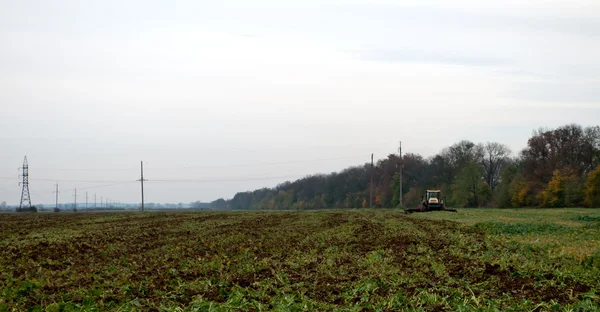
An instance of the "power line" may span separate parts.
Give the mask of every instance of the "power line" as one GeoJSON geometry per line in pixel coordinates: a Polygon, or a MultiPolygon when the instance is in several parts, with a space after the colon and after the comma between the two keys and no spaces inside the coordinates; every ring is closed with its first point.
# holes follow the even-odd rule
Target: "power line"
{"type": "Polygon", "coordinates": [[[137,169],[130,169],[132,168],[126,169],[118,169],[106,168],[102,169],[96,168],[94,169],[56,169],[57,171],[70,172],[68,171],[79,172],[92,172],[96,171],[100,172],[113,171],[133,171],[137,169]]]}
{"type": "Polygon", "coordinates": [[[136,181],[127,181],[123,182],[109,184],[99,185],[91,186],[83,188],[81,188],[79,189],[85,190],[89,189],[98,188],[114,186],[121,185],[125,184],[136,183],[136,181]]]}
{"type": "MultiPolygon", "coordinates": [[[[120,185],[124,184],[135,183],[135,181],[101,181],[103,180],[98,181],[94,181],[88,180],[84,181],[80,180],[69,180],[53,179],[55,180],[49,179],[30,179],[28,180],[39,181],[69,182],[90,183],[109,183],[111,184],[106,184],[90,186],[83,188],[79,188],[83,190],[95,188],[106,187],[120,185]]],[[[6,178],[0,177],[0,179],[8,179],[12,180],[15,178],[6,178]]],[[[3,188],[0,188],[0,190],[5,190],[12,193],[14,191],[10,191],[3,188]]]]}
{"type": "MultiPolygon", "coordinates": [[[[295,178],[301,176],[307,176],[310,174],[306,174],[298,174],[282,176],[256,177],[233,178],[229,179],[155,179],[149,180],[145,179],[146,182],[157,182],[166,183],[170,182],[183,183],[190,182],[190,183],[221,182],[241,182],[248,181],[267,180],[280,179],[295,178]]],[[[85,187],[79,189],[83,190],[95,188],[107,187],[121,185],[125,184],[136,183],[136,181],[113,181],[99,180],[95,181],[91,180],[82,180],[40,179],[35,179],[35,181],[53,181],[77,183],[99,183],[116,182],[114,183],[104,184],[85,187]]]]}
{"type": "Polygon", "coordinates": [[[146,180],[147,182],[164,183],[207,183],[230,182],[235,182],[256,181],[282,179],[295,178],[299,176],[304,176],[304,174],[299,174],[297,175],[282,176],[262,177],[235,178],[229,179],[185,179],[153,180],[155,179],[150,180],[146,180]]]}
{"type": "MultiPolygon", "coordinates": [[[[142,167],[141,178],[137,181],[141,182],[142,192],[142,208],[144,203],[143,186],[143,182],[160,183],[210,183],[233,182],[258,181],[262,181],[299,178],[304,176],[309,177],[314,175],[304,173],[300,174],[291,174],[276,176],[261,176],[230,178],[196,179],[162,179],[148,180],[143,178],[143,162],[142,167]]],[[[326,158],[271,162],[265,162],[252,164],[248,164],[207,166],[188,166],[181,168],[153,168],[153,170],[170,170],[194,168],[215,168],[242,167],[289,164],[300,163],[306,163],[322,161],[330,161],[356,158],[359,156],[350,156],[346,157],[326,158]]],[[[56,189],[54,193],[56,193],[56,208],[58,208],[58,186],[59,182],[83,183],[102,183],[99,185],[94,185],[81,188],[79,190],[85,190],[97,188],[108,187],[136,183],[136,181],[128,180],[89,180],[67,179],[57,179],[37,178],[32,181],[41,181],[54,182],[56,189]]],[[[101,198],[101,207],[106,207],[108,201],[101,198]]],[[[113,170],[103,170],[106,171],[122,171],[130,169],[115,169],[113,170]]],[[[3,180],[14,180],[14,178],[6,177],[0,177],[3,180]]],[[[74,208],[76,209],[77,203],[75,189],[75,201],[74,208]]],[[[94,206],[96,209],[96,195],[94,195],[94,206]]],[[[86,207],[87,205],[87,195],[86,197],[86,207]]]]}
{"type": "MultiPolygon", "coordinates": [[[[313,159],[297,160],[277,162],[265,162],[249,164],[225,165],[218,165],[214,166],[208,165],[186,166],[182,167],[162,168],[151,168],[151,170],[172,170],[198,168],[225,168],[246,167],[257,166],[276,165],[300,163],[306,163],[322,161],[329,161],[360,158],[365,156],[350,156],[348,157],[324,158],[313,159]]],[[[66,179],[44,178],[29,179],[35,181],[39,181],[54,182],[58,181],[62,182],[79,183],[110,183],[110,184],[98,186],[91,186],[83,189],[98,187],[117,185],[123,183],[129,183],[133,181],[125,180],[88,180],[66,179]]],[[[88,170],[68,169],[59,169],[62,171],[121,171],[132,170],[130,169],[92,169],[88,170]]],[[[189,182],[211,182],[230,181],[232,180],[189,180],[189,182]]],[[[153,180],[156,182],[187,182],[184,180],[153,180]]],[[[235,179],[235,181],[256,180],[256,178],[245,179],[244,177],[240,179],[235,179]]],[[[0,177],[3,180],[13,180],[16,178],[6,177],[0,177]]],[[[267,179],[287,178],[287,176],[283,177],[277,177],[269,178],[267,179]]]]}
{"type": "MultiPolygon", "coordinates": [[[[63,182],[84,183],[115,183],[128,182],[125,180],[82,180],[62,179],[57,179],[39,178],[35,178],[33,179],[28,179],[31,181],[39,181],[54,182],[58,181],[63,182]]],[[[15,178],[4,177],[0,177],[0,179],[7,180],[14,180],[15,178]]]]}
{"type": "MultiPolygon", "coordinates": [[[[306,163],[322,161],[328,161],[348,159],[352,159],[365,156],[354,156],[350,157],[324,158],[317,159],[305,160],[300,160],[280,162],[268,162],[249,164],[228,165],[206,166],[187,166],[183,167],[163,168],[151,168],[151,170],[176,170],[180,169],[201,168],[224,168],[247,167],[255,166],[272,165],[290,164],[297,163],[306,163]]],[[[128,183],[132,181],[120,180],[86,180],[46,178],[36,178],[30,180],[37,181],[41,181],[54,182],[58,181],[62,182],[81,183],[128,183]]],[[[14,178],[6,177],[0,177],[0,179],[10,180],[14,180],[14,178]]],[[[160,180],[163,181],[168,181],[166,180],[160,180]]]]}
{"type": "Polygon", "coordinates": [[[175,170],[182,169],[205,168],[225,168],[248,167],[256,166],[277,165],[289,164],[300,163],[306,163],[324,161],[328,161],[349,159],[353,159],[364,158],[364,154],[359,156],[353,156],[330,158],[324,158],[305,160],[297,160],[278,162],[265,162],[249,164],[222,165],[196,165],[180,167],[160,168],[149,168],[155,170],[175,170]]]}
{"type": "MultiPolygon", "coordinates": [[[[306,163],[324,161],[329,161],[349,159],[355,159],[364,158],[365,155],[358,155],[354,156],[350,156],[330,158],[321,158],[297,160],[274,162],[263,162],[243,164],[221,165],[194,165],[177,167],[149,168],[152,170],[174,170],[198,168],[228,168],[260,166],[277,165],[300,163],[306,163]]],[[[62,169],[48,168],[41,168],[44,169],[51,169],[64,172],[102,172],[111,171],[115,172],[122,171],[134,171],[139,169],[131,168],[104,168],[82,169],[78,169],[66,168],[62,169]]],[[[86,182],[88,181],[71,180],[60,180],[64,182],[86,182]]],[[[54,182],[57,179],[35,179],[38,181],[43,181],[50,180],[54,182]]],[[[12,178],[0,178],[1,179],[14,179],[12,178]]],[[[99,181],[89,181],[94,183],[99,181]]]]}
{"type": "Polygon", "coordinates": [[[61,179],[33,179],[31,180],[38,181],[57,181],[64,182],[83,183],[116,183],[127,182],[124,180],[79,180],[61,179]]]}
{"type": "MultiPolygon", "coordinates": [[[[226,182],[236,182],[253,181],[266,180],[281,179],[296,178],[302,176],[309,176],[310,174],[301,173],[303,174],[297,174],[281,176],[253,177],[234,178],[228,179],[154,179],[150,180],[146,179],[144,180],[145,182],[168,183],[193,183],[226,182]]],[[[79,189],[83,190],[95,188],[107,187],[133,183],[140,182],[139,180],[135,181],[122,181],[114,183],[97,185],[80,188],[79,189]]],[[[87,181],[79,180],[56,180],[44,179],[44,181],[74,182],[88,183],[116,182],[114,181],[97,181],[85,180],[87,181]]]]}

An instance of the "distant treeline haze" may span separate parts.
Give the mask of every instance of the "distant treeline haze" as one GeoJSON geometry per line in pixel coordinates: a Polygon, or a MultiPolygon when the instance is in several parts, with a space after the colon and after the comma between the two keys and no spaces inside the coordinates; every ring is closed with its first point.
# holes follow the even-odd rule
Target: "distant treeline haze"
{"type": "MultiPolygon", "coordinates": [[[[507,146],[497,142],[477,143],[464,140],[444,149],[438,154],[427,159],[418,154],[410,153],[403,156],[403,204],[407,207],[414,207],[418,205],[426,190],[432,188],[441,189],[446,197],[448,206],[456,207],[600,207],[600,127],[587,127],[571,124],[553,130],[543,129],[535,131],[524,149],[515,157],[507,146]]],[[[373,168],[368,164],[348,168],[338,173],[308,176],[293,182],[286,182],[274,188],[265,188],[250,192],[239,193],[229,200],[219,199],[211,204],[212,208],[241,210],[264,209],[310,209],[367,207],[369,203],[371,174],[373,178],[373,207],[397,207],[399,203],[399,156],[390,154],[387,158],[378,161],[373,168]]]]}

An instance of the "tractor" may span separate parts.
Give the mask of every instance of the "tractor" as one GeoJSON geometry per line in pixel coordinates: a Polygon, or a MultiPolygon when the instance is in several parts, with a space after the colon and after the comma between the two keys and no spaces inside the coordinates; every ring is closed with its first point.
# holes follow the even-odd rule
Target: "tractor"
{"type": "Polygon", "coordinates": [[[409,214],[415,212],[442,211],[458,212],[456,211],[458,210],[446,208],[445,203],[445,197],[442,197],[441,190],[427,190],[425,195],[422,200],[420,205],[416,208],[412,209],[406,209],[404,213],[409,214]]]}

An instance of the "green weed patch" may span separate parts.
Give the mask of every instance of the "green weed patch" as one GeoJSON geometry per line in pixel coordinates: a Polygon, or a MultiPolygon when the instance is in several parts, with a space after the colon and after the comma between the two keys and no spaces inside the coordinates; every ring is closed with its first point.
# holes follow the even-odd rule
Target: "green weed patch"
{"type": "Polygon", "coordinates": [[[600,216],[581,215],[571,218],[571,219],[575,221],[592,222],[600,222],[600,216]]]}
{"type": "Polygon", "coordinates": [[[474,227],[485,231],[488,233],[496,235],[512,235],[541,234],[559,234],[566,233],[572,230],[571,227],[549,223],[512,223],[492,222],[476,223],[474,227]]]}

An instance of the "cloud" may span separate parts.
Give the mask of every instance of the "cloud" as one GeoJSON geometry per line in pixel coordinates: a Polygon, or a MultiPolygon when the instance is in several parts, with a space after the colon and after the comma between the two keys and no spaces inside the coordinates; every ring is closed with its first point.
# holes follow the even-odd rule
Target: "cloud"
{"type": "Polygon", "coordinates": [[[460,55],[452,53],[437,53],[425,51],[407,50],[383,50],[349,51],[360,59],[370,61],[392,62],[407,63],[447,64],[473,66],[498,66],[510,64],[510,60],[492,57],[460,55]]]}
{"type": "Polygon", "coordinates": [[[537,82],[523,83],[511,93],[511,97],[523,100],[551,103],[565,103],[572,107],[588,107],[600,109],[600,88],[598,88],[599,82],[569,82],[563,81],[561,82],[537,82]]]}
{"type": "MultiPolygon", "coordinates": [[[[597,123],[599,97],[598,56],[600,52],[598,11],[581,5],[592,1],[574,0],[577,4],[544,0],[518,1],[423,0],[417,8],[412,0],[308,0],[292,4],[274,0],[206,2],[151,3],[139,0],[86,3],[74,0],[0,3],[0,58],[0,143],[6,147],[0,161],[11,169],[2,175],[13,174],[25,155],[31,156],[32,176],[85,180],[136,180],[136,175],[99,172],[77,176],[51,170],[73,166],[86,169],[136,167],[141,159],[148,163],[149,179],[165,177],[161,172],[152,172],[152,167],[171,167],[180,164],[209,164],[249,163],[375,153],[379,158],[396,149],[398,138],[405,142],[408,150],[428,155],[439,151],[432,141],[450,144],[460,139],[495,140],[510,144],[515,151],[525,143],[531,129],[570,122],[597,123]],[[429,116],[440,116],[438,121],[422,126],[429,116]]],[[[184,201],[232,196],[236,191],[265,187],[264,182],[233,182],[225,184],[167,188],[149,192],[149,200],[184,201]]],[[[245,176],[266,174],[264,167],[194,172],[189,178],[210,178],[226,174],[245,176]]],[[[352,161],[319,167],[303,164],[289,170],[295,173],[327,172],[360,162],[352,161]]],[[[138,201],[136,190],[125,187],[97,194],[129,201],[138,201]]],[[[44,193],[33,200],[53,200],[51,191],[40,191],[44,185],[34,184],[35,191],[44,193]]],[[[279,168],[269,168],[272,177],[287,174],[279,168]]],[[[19,193],[15,182],[0,186],[19,193]]],[[[178,172],[172,178],[186,178],[178,172]]]]}

